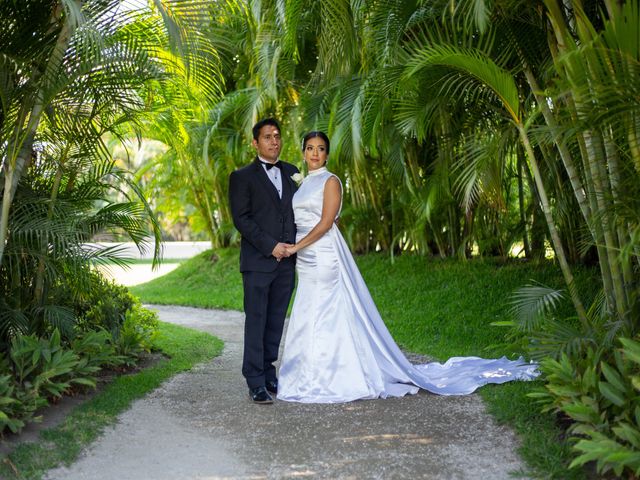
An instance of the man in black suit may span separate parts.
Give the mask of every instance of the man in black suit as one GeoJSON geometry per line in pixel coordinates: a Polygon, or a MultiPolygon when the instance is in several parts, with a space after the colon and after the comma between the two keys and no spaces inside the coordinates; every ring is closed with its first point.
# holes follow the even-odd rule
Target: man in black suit
{"type": "Polygon", "coordinates": [[[258,155],[251,164],[233,172],[229,180],[229,198],[234,224],[241,234],[240,268],[243,278],[245,322],[244,348],[242,372],[247,382],[251,399],[256,403],[274,403],[271,395],[277,393],[277,381],[274,363],[277,358],[286,312],[294,288],[295,256],[288,257],[285,247],[295,243],[296,231],[292,207],[292,197],[298,187],[291,177],[299,171],[295,166],[278,160],[282,145],[279,124],[272,118],[259,121],[253,128],[253,143],[258,155]]]}

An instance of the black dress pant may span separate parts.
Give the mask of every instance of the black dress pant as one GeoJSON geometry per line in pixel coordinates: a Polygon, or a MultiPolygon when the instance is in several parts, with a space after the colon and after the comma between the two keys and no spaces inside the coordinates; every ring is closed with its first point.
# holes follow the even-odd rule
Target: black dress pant
{"type": "Polygon", "coordinates": [[[244,301],[245,320],[244,345],[242,372],[250,389],[265,385],[266,381],[276,380],[276,371],[273,363],[277,360],[279,347],[283,331],[285,317],[294,287],[295,271],[295,264],[292,258],[284,258],[273,272],[261,272],[247,271],[243,272],[244,301]]]}

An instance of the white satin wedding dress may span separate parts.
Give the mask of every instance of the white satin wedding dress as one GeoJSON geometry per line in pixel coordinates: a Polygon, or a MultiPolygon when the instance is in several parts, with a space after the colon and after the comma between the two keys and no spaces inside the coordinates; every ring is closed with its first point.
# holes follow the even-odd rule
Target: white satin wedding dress
{"type": "MultiPolygon", "coordinates": [[[[443,364],[412,365],[396,345],[381,318],[340,231],[335,224],[322,238],[297,253],[298,284],[287,332],[279,374],[278,400],[309,403],[336,403],[364,399],[394,397],[417,393],[420,388],[442,395],[467,395],[486,383],[502,383],[513,380],[529,380],[537,377],[536,365],[505,359],[484,359],[477,357],[453,357],[443,364]]],[[[321,217],[325,181],[332,175],[325,167],[309,173],[292,199],[297,229],[297,241],[304,237],[319,221],[321,217]]]]}

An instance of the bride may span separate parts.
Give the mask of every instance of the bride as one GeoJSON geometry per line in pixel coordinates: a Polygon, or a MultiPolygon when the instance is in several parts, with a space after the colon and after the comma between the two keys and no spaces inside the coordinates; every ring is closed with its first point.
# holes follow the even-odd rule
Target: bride
{"type": "Polygon", "coordinates": [[[329,138],[322,132],[310,132],[303,139],[304,160],[309,172],[292,200],[297,230],[297,244],[288,247],[288,254],[297,254],[298,286],[287,331],[279,378],[278,400],[309,403],[334,403],[365,399],[394,397],[417,393],[420,388],[441,395],[467,395],[486,383],[501,383],[512,380],[528,380],[537,377],[536,365],[504,358],[487,360],[476,357],[453,357],[443,364],[412,365],[396,345],[381,318],[348,248],[335,222],[341,209],[342,191],[340,180],[326,168],[330,147],[329,138]]]}

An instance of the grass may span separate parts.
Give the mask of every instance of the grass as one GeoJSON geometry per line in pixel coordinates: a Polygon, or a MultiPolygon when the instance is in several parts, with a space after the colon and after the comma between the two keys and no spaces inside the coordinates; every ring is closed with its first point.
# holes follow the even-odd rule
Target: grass
{"type": "Polygon", "coordinates": [[[171,357],[149,368],[143,370],[135,374],[120,376],[94,397],[76,408],[61,425],[41,432],[41,442],[20,444],[0,465],[0,478],[11,479],[40,479],[46,471],[61,464],[67,465],[76,459],[82,449],[96,438],[105,426],[112,424],[119,413],[128,408],[132,401],[143,396],[160,385],[164,381],[179,372],[187,370],[196,364],[208,360],[221,353],[223,342],[209,334],[182,327],[160,322],[160,336],[157,342],[159,349],[171,357]]]}
{"type": "MultiPolygon", "coordinates": [[[[129,259],[126,262],[132,265],[153,265],[153,259],[139,258],[129,259]]],[[[170,264],[181,263],[186,260],[183,258],[163,258],[161,264],[170,264]]]]}
{"type": "Polygon", "coordinates": [[[582,480],[587,478],[585,471],[578,469],[569,470],[567,466],[572,458],[570,445],[563,440],[564,432],[558,427],[553,416],[540,413],[540,407],[527,394],[543,386],[543,381],[533,382],[515,382],[498,385],[488,385],[480,388],[480,394],[484,400],[488,410],[499,423],[508,425],[519,434],[521,444],[518,450],[521,456],[533,470],[536,477],[567,480],[582,480]]]}
{"type": "MultiPolygon", "coordinates": [[[[387,255],[372,254],[355,258],[380,312],[396,341],[405,349],[441,360],[454,356],[474,355],[485,356],[509,354],[506,329],[491,326],[491,322],[510,320],[509,307],[510,297],[515,289],[533,281],[561,289],[564,285],[560,270],[552,263],[533,264],[521,261],[506,262],[478,259],[468,261],[440,260],[407,255],[398,257],[392,263],[387,255]]],[[[519,452],[536,475],[561,479],[582,478],[581,472],[566,470],[570,457],[569,446],[561,441],[563,433],[550,415],[542,415],[534,401],[525,395],[542,386],[541,382],[515,382],[510,384],[482,387],[480,392],[489,410],[499,422],[507,423],[520,435],[522,443],[519,452]]],[[[242,286],[237,249],[222,249],[216,252],[216,262],[210,262],[211,252],[205,252],[185,262],[176,270],[160,278],[132,289],[144,302],[174,304],[200,307],[242,310],[242,286]]],[[[592,272],[586,269],[575,269],[578,288],[590,292],[594,287],[592,272]]],[[[571,306],[568,301],[560,306],[558,316],[571,316],[571,306]]]]}
{"type": "Polygon", "coordinates": [[[130,287],[130,291],[141,298],[146,303],[197,306],[197,307],[242,310],[242,301],[243,297],[241,276],[239,270],[239,254],[237,249],[220,249],[213,257],[211,251],[202,253],[184,262],[176,269],[160,278],[142,285],[130,287]]]}
{"type": "MultiPolygon", "coordinates": [[[[357,259],[358,265],[380,312],[395,339],[403,348],[444,360],[452,356],[483,355],[499,353],[505,354],[505,329],[491,326],[492,322],[510,320],[510,303],[513,292],[518,288],[533,281],[560,289],[564,284],[560,271],[552,263],[534,264],[521,261],[503,262],[492,260],[476,259],[467,261],[430,259],[413,256],[398,256],[392,264],[384,255],[367,255],[357,259]]],[[[591,276],[589,271],[580,270],[575,272],[577,284],[587,287],[591,276]]],[[[561,305],[558,315],[570,316],[571,306],[568,301],[561,305]]]]}

